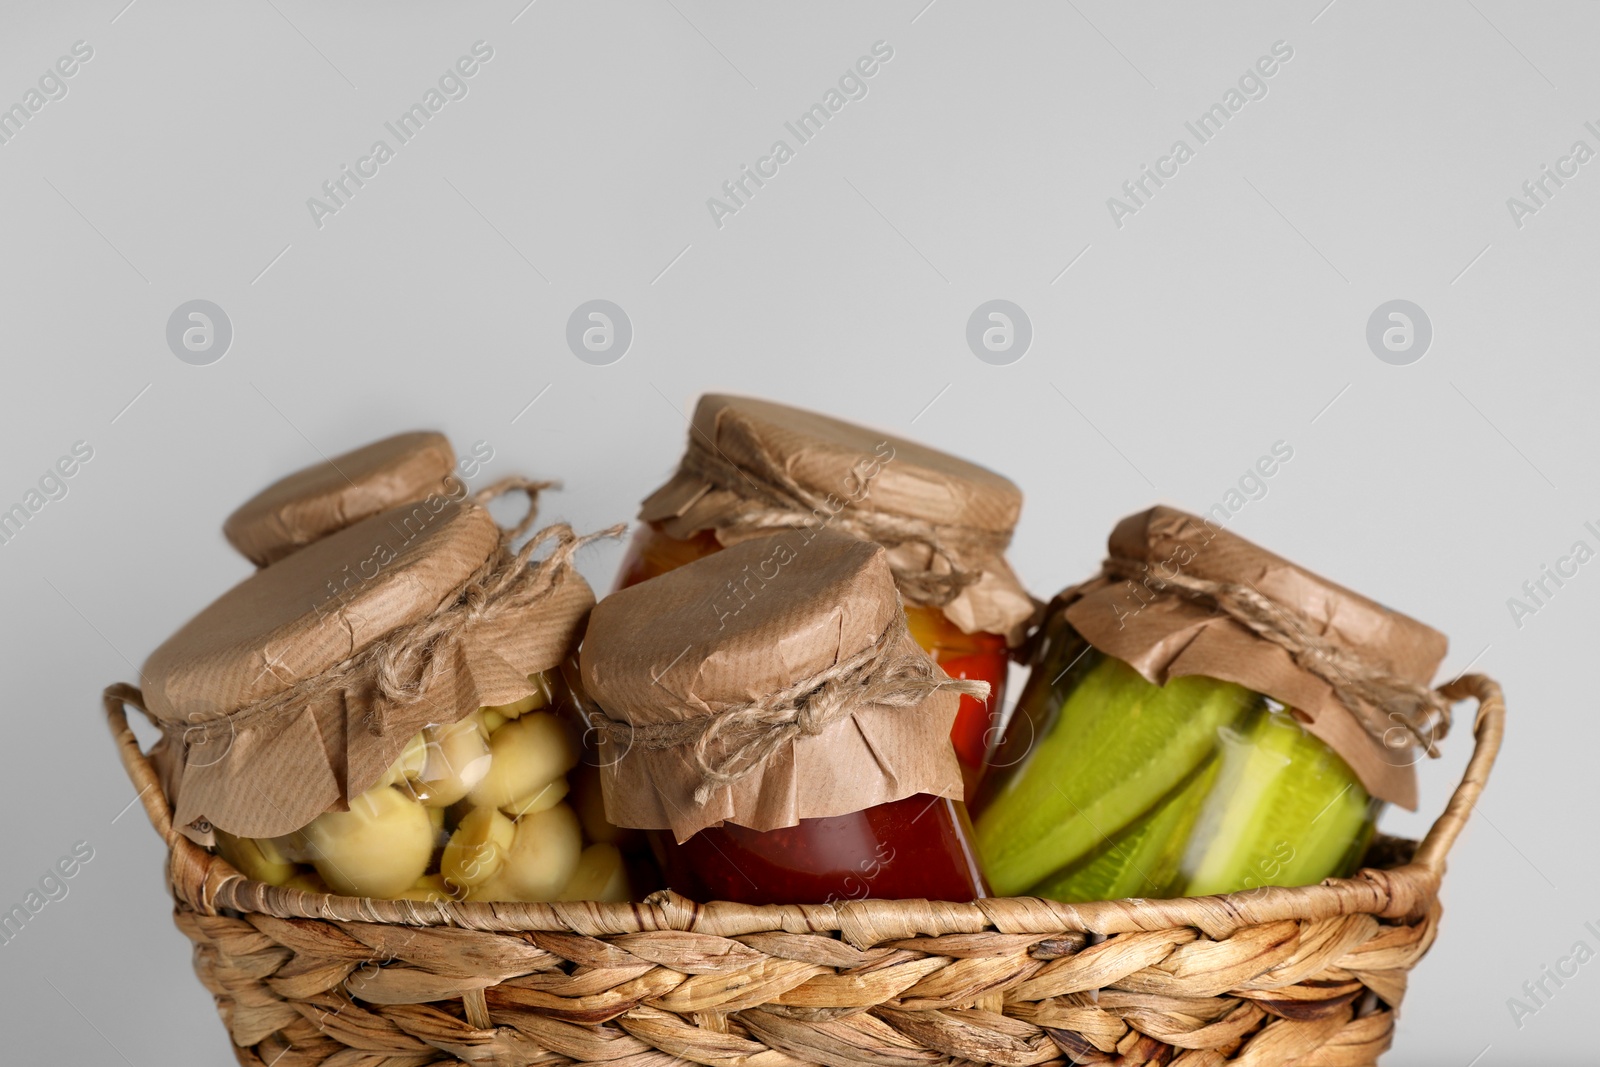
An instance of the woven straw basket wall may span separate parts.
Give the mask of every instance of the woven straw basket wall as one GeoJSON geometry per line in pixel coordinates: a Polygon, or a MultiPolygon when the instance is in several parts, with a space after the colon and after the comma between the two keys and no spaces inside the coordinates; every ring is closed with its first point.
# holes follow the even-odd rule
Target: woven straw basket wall
{"type": "Polygon", "coordinates": [[[176,925],[193,942],[196,971],[215,999],[240,1063],[254,1067],[357,1067],[557,1067],[574,1062],[622,1067],[802,1067],[943,1067],[967,1062],[1022,1067],[1047,1064],[1294,1065],[1341,1067],[1374,1064],[1388,1046],[1408,975],[1436,936],[1445,858],[1480,793],[1501,741],[1504,708],[1498,685],[1476,675],[1459,678],[1441,692],[1479,701],[1473,756],[1447,807],[1421,844],[1385,841],[1392,865],[1311,887],[1259,889],[1230,896],[1067,905],[1030,898],[998,898],[969,903],[863,900],[836,905],[754,907],[721,902],[701,905],[666,892],[638,904],[431,904],[307,894],[252,881],[173,830],[167,801],[126,720],[124,705],[141,706],[136,688],[112,686],[105,705],[123,762],[168,852],[176,925]]]}

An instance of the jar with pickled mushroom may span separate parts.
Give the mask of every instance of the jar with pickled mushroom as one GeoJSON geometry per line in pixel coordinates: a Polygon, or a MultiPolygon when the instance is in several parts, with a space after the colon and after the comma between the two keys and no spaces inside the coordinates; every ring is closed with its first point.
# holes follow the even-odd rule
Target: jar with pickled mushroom
{"type": "Polygon", "coordinates": [[[1068,901],[1206,895],[1307,884],[1354,873],[1385,802],[1416,806],[1414,762],[1443,729],[1443,707],[1430,708],[1428,682],[1446,652],[1443,635],[1193,516],[1160,506],[1125,520],[1112,532],[1105,572],[1057,597],[1034,644],[1032,666],[1007,741],[997,752],[976,804],[978,846],[995,892],[1068,901]],[[1351,698],[1359,678],[1364,699],[1351,698]]]}
{"type": "Polygon", "coordinates": [[[612,824],[646,830],[670,888],[696,899],[751,903],[822,903],[869,896],[964,901],[987,895],[970,838],[958,764],[947,737],[961,694],[983,697],[983,683],[949,678],[913,640],[899,606],[885,548],[825,530],[802,545],[793,531],[746,542],[605,598],[594,611],[580,656],[585,690],[599,711],[600,763],[606,815],[612,824]],[[765,559],[781,560],[782,573],[735,614],[720,617],[707,606],[729,579],[765,559]]]}
{"type": "Polygon", "coordinates": [[[152,753],[184,834],[214,849],[244,876],[294,890],[415,901],[627,899],[630,891],[621,853],[611,841],[587,834],[571,796],[582,731],[561,666],[575,653],[594,596],[570,562],[578,540],[566,526],[547,527],[520,551],[480,504],[443,500],[409,503],[328,534],[263,568],[210,605],[153,653],[145,667],[145,702],[164,730],[152,753]],[[545,559],[530,561],[540,544],[552,548],[545,559]]]}
{"type": "MultiPolygon", "coordinates": [[[[1003,556],[1020,513],[1022,494],[1015,484],[992,471],[931,448],[822,415],[763,400],[706,394],[697,405],[685,454],[671,479],[642,503],[639,528],[623,562],[617,588],[625,588],[747,539],[787,528],[807,535],[828,528],[885,546],[913,637],[953,677],[981,680],[990,686],[986,701],[964,696],[950,735],[962,769],[965,793],[970,799],[999,730],[1010,648],[1019,643],[1035,607],[1003,556]]],[[[711,600],[719,618],[734,615],[772,576],[755,570],[732,575],[711,600]]]]}

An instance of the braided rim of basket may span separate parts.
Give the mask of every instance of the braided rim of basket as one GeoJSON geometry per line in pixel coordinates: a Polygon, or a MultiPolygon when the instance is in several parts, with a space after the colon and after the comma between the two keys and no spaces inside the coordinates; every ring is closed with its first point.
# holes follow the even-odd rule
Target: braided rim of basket
{"type": "Polygon", "coordinates": [[[1028,897],[995,897],[969,902],[863,899],[834,904],[753,906],[729,902],[696,903],[666,890],[634,903],[567,902],[563,903],[463,902],[438,903],[346,897],[276,887],[246,878],[224,860],[177,833],[158,775],[128,724],[125,706],[145,711],[139,689],[121,682],[104,690],[105,711],[124,766],[152,824],[169,848],[168,881],[174,896],[203,916],[229,910],[277,917],[461,928],[497,932],[569,931],[594,937],[663,930],[690,931],[730,937],[770,931],[804,933],[835,932],[857,948],[910,937],[968,933],[1084,932],[1104,935],[1194,927],[1211,937],[1225,937],[1238,928],[1285,920],[1317,920],[1359,913],[1398,920],[1425,917],[1434,906],[1448,855],[1485,785],[1503,737],[1504,701],[1500,686],[1485,675],[1460,676],[1438,690],[1448,700],[1476,699],[1475,750],[1443,813],[1435,821],[1410,862],[1388,870],[1364,869],[1348,879],[1329,879],[1318,885],[1288,888],[1268,886],[1230,895],[1169,899],[1140,899],[1069,904],[1028,897]]]}

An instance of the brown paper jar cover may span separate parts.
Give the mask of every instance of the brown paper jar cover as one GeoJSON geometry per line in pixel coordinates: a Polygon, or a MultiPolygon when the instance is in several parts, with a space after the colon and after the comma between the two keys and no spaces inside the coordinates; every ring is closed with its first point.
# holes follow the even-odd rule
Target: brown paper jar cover
{"type": "Polygon", "coordinates": [[[249,577],[209,605],[152,653],[142,672],[146,705],[164,727],[154,755],[175,810],[174,823],[197,841],[208,843],[208,824],[242,837],[271,837],[297,830],[323,811],[338,808],[376,782],[423,725],[457,721],[481,705],[505,704],[527,695],[529,674],[554,667],[574,652],[594,594],[574,569],[561,568],[550,594],[520,611],[478,616],[438,641],[442,668],[414,702],[390,701],[376,687],[376,668],[365,668],[283,710],[252,714],[249,707],[338,666],[456,600],[466,582],[507,548],[495,522],[482,506],[435,498],[390,510],[346,528],[249,577]]]}
{"type": "MultiPolygon", "coordinates": [[[[1125,579],[1101,577],[1064,592],[1055,605],[1064,608],[1067,621],[1090,645],[1131,665],[1152,683],[1163,684],[1172,677],[1202,675],[1238,683],[1305,713],[1307,730],[1328,744],[1347,762],[1370,794],[1415,811],[1417,749],[1387,749],[1338,699],[1327,682],[1296,664],[1288,652],[1219,612],[1173,593],[1162,593],[1125,579]]],[[[1247,585],[1293,611],[1317,637],[1357,653],[1396,676],[1427,687],[1447,652],[1447,638],[1442,633],[1318,575],[1201,518],[1170,507],[1159,506],[1121,520],[1108,539],[1109,556],[1149,564],[1154,579],[1176,570],[1194,578],[1247,585]]]]}
{"type": "MultiPolygon", "coordinates": [[[[792,531],[747,541],[604,598],[593,612],[580,656],[583,683],[588,694],[611,719],[637,726],[717,714],[732,706],[759,700],[853,656],[878,640],[901,608],[884,548],[832,531],[792,531]],[[749,593],[737,613],[713,604],[730,582],[739,582],[749,593]]],[[[672,830],[679,842],[724,820],[761,831],[796,825],[801,819],[845,814],[920,793],[960,798],[962,779],[948,736],[960,698],[942,689],[911,709],[864,705],[812,736],[798,737],[762,768],[714,791],[703,806],[691,799],[701,777],[681,748],[646,750],[605,736],[599,751],[607,817],[616,826],[672,830]]],[[[903,641],[907,655],[926,656],[907,635],[903,641]]]]}
{"type": "Polygon", "coordinates": [[[403,503],[422,500],[432,495],[461,497],[463,489],[453,475],[457,457],[447,437],[434,431],[416,431],[391,436],[297,471],[273,483],[242,504],[224,522],[225,537],[240,552],[259,566],[270,564],[327,535],[403,503]]]}
{"type": "MultiPolygon", "coordinates": [[[[751,481],[770,484],[774,466],[815,496],[851,502],[850,508],[947,527],[954,539],[966,532],[996,546],[981,557],[982,577],[940,608],[965,633],[981,631],[1005,635],[1016,644],[1036,607],[1003,556],[1023,505],[1021,490],[1007,478],[985,468],[923,445],[816,413],[760,399],[708,393],[699,398],[689,436],[741,470],[742,474],[719,486],[684,465],[641,505],[640,520],[661,523],[667,533],[681,540],[710,529],[725,546],[772,530],[739,522],[751,481]],[[862,470],[876,471],[862,490],[862,470]]],[[[907,571],[949,569],[923,544],[910,541],[889,547],[891,563],[907,571]]]]}

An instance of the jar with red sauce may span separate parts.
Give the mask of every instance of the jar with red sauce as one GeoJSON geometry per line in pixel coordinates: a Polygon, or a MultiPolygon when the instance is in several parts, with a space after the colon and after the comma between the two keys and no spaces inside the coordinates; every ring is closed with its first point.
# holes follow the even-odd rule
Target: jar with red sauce
{"type": "Polygon", "coordinates": [[[982,683],[949,678],[910,635],[885,547],[831,530],[787,530],[737,544],[603,599],[592,615],[580,656],[583,686],[590,702],[608,822],[646,830],[670,888],[694,899],[752,903],[825,903],[858,898],[970,900],[986,894],[963,801],[961,771],[947,737],[962,695],[984,696],[982,683]],[[722,599],[733,582],[743,581],[747,595],[731,606],[722,599]]]}
{"type": "MultiPolygon", "coordinates": [[[[1003,557],[1021,509],[1022,493],[1014,483],[990,470],[921,445],[811,412],[763,400],[708,393],[698,402],[685,454],[672,478],[642,503],[638,529],[618,575],[619,590],[710,555],[725,546],[782,529],[830,529],[884,545],[914,639],[953,677],[985,681],[991,688],[986,702],[964,696],[950,736],[962,769],[965,797],[970,800],[998,734],[1010,649],[1020,641],[1036,607],[1003,557]]],[[[723,594],[724,607],[733,608],[750,595],[750,576],[732,575],[723,594]]]]}

